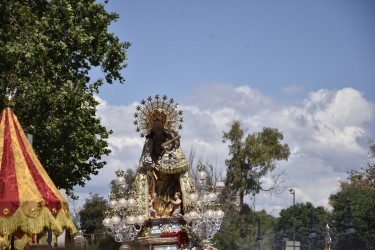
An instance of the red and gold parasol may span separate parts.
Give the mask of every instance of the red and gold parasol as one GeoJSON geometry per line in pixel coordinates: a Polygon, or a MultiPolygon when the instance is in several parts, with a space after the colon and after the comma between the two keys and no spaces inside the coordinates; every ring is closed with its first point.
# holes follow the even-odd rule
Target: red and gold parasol
{"type": "Polygon", "coordinates": [[[0,244],[8,244],[11,236],[14,235],[23,242],[18,242],[18,249],[23,249],[32,234],[38,234],[48,229],[53,231],[55,235],[61,234],[65,228],[72,233],[77,231],[71,219],[67,202],[62,196],[39,161],[32,147],[24,133],[18,120],[12,109],[13,104],[14,92],[7,88],[7,94],[4,100],[6,107],[2,112],[0,116],[0,226],[0,244]]]}

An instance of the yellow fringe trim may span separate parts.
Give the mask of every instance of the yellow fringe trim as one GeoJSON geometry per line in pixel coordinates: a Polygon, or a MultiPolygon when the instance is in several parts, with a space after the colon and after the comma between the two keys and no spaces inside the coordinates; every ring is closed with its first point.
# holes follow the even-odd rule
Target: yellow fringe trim
{"type": "Polygon", "coordinates": [[[0,249],[7,249],[10,245],[10,241],[9,236],[3,236],[5,237],[0,236],[0,249]]]}
{"type": "Polygon", "coordinates": [[[30,235],[34,234],[38,234],[42,232],[47,229],[52,230],[55,235],[60,235],[63,231],[65,229],[69,230],[71,234],[78,232],[74,224],[71,219],[70,214],[65,211],[64,209],[60,209],[56,217],[53,216],[48,208],[44,207],[41,212],[39,216],[34,218],[28,216],[23,212],[21,208],[18,208],[16,212],[12,216],[5,218],[0,216],[0,237],[6,237],[14,233],[19,229],[26,234],[30,235]]]}
{"type": "Polygon", "coordinates": [[[28,235],[26,234],[20,239],[16,237],[15,236],[14,245],[15,249],[19,250],[23,250],[28,242],[30,246],[32,242],[32,238],[28,235]]]}

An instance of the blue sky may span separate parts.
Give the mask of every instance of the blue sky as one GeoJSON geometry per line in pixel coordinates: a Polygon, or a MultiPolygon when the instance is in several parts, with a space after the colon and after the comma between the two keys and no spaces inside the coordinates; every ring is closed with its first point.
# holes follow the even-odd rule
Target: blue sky
{"type": "MultiPolygon", "coordinates": [[[[150,95],[165,94],[180,102],[184,113],[185,123],[181,135],[181,144],[187,156],[192,147],[196,148],[203,160],[213,163],[225,177],[224,161],[228,156],[227,146],[221,142],[222,132],[228,130],[233,120],[240,120],[249,133],[260,131],[264,127],[278,128],[283,133],[292,153],[288,161],[279,163],[275,173],[283,173],[283,188],[296,188],[296,202],[311,202],[328,208],[328,196],[338,190],[338,181],[346,178],[346,171],[363,167],[368,161],[368,138],[375,138],[375,28],[375,2],[370,0],[316,0],[312,1],[290,0],[249,0],[225,1],[221,0],[189,1],[164,0],[142,1],[109,0],[108,10],[118,12],[121,18],[109,28],[123,41],[130,41],[132,45],[128,51],[128,67],[122,72],[127,83],[104,86],[99,95],[102,102],[97,111],[104,125],[115,131],[108,141],[113,152],[107,159],[108,165],[83,188],[77,188],[76,192],[83,198],[90,192],[106,195],[109,191],[109,182],[118,168],[136,167],[142,149],[143,141],[134,131],[132,120],[135,103],[150,95]]],[[[288,191],[278,195],[263,193],[258,196],[254,205],[258,209],[264,209],[276,216],[280,210],[290,205],[291,199],[288,191]]],[[[272,174],[263,180],[266,185],[272,183],[272,174]]],[[[100,77],[100,72],[92,72],[93,78],[100,77]]]]}
{"type": "Polygon", "coordinates": [[[368,0],[357,1],[353,0],[317,0],[313,1],[275,0],[262,1],[254,0],[225,1],[221,0],[191,1],[141,1],[111,0],[107,10],[119,12],[120,16],[119,20],[111,26],[111,30],[117,34],[122,41],[128,41],[133,44],[128,52],[128,67],[123,73],[128,82],[123,86],[111,86],[102,90],[101,96],[113,103],[121,104],[124,99],[129,100],[142,98],[147,93],[163,92],[177,98],[200,84],[226,82],[235,85],[248,85],[264,93],[280,100],[284,100],[283,87],[294,86],[300,88],[299,95],[321,88],[337,88],[354,86],[368,98],[375,99],[374,83],[375,75],[375,2],[368,0]]]}

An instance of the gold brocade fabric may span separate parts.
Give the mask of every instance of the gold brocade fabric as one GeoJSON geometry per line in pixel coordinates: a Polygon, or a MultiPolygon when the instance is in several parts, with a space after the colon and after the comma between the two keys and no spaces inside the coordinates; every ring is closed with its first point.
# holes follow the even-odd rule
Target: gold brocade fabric
{"type": "Polygon", "coordinates": [[[17,249],[22,249],[29,241],[30,237],[27,235],[37,234],[49,229],[57,235],[61,234],[65,228],[74,234],[77,231],[71,218],[69,211],[68,205],[50,178],[38,159],[12,110],[8,109],[3,111],[0,123],[0,170],[3,174],[0,180],[4,184],[0,194],[0,244],[7,244],[9,237],[19,228],[25,235],[15,242],[17,249]],[[11,161],[1,161],[5,157],[13,160],[11,161]],[[9,122],[5,123],[3,118],[7,116],[9,122]],[[7,185],[9,180],[12,178],[11,185],[7,185]],[[10,158],[4,154],[12,154],[10,158]],[[11,176],[4,176],[4,173],[10,174],[11,176]],[[8,140],[5,146],[4,139],[8,140]],[[8,149],[4,150],[6,145],[8,149]],[[10,197],[15,200],[9,200],[10,197]]]}
{"type": "Polygon", "coordinates": [[[132,196],[137,202],[135,209],[139,213],[149,217],[149,209],[151,205],[156,211],[158,217],[170,217],[173,207],[170,203],[176,192],[181,192],[182,204],[187,204],[187,194],[195,191],[195,187],[188,169],[188,164],[185,156],[181,148],[179,147],[171,151],[163,153],[162,155],[157,158],[151,156],[151,140],[146,140],[133,185],[131,190],[132,196]],[[149,204],[153,198],[153,204],[149,204]]]}
{"type": "Polygon", "coordinates": [[[181,148],[177,148],[169,153],[164,153],[159,161],[158,166],[159,171],[164,174],[171,174],[180,173],[187,170],[188,168],[188,164],[185,156],[181,148]]]}
{"type": "Polygon", "coordinates": [[[148,189],[147,174],[145,171],[141,170],[137,172],[136,177],[132,186],[131,192],[132,196],[136,201],[135,205],[134,210],[136,214],[140,214],[146,216],[147,219],[148,215],[148,197],[149,199],[148,193],[148,189]]]}
{"type": "Polygon", "coordinates": [[[196,192],[194,182],[191,176],[189,171],[187,171],[182,174],[181,175],[180,180],[180,184],[182,192],[181,191],[182,197],[182,203],[185,204],[185,207],[189,206],[187,196],[190,193],[196,192]]]}

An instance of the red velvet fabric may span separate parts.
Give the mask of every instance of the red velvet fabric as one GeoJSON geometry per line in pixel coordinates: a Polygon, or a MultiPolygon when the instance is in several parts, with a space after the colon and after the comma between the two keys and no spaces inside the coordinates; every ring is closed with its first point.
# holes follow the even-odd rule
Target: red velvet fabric
{"type": "Polygon", "coordinates": [[[4,109],[1,115],[0,123],[5,122],[3,148],[3,153],[1,161],[0,178],[0,217],[8,217],[12,215],[18,209],[20,205],[18,189],[15,167],[14,160],[10,129],[9,124],[9,113],[12,111],[4,109]]]}
{"type": "Polygon", "coordinates": [[[180,231],[178,233],[178,246],[184,245],[185,246],[189,241],[188,234],[186,232],[180,231]]]}
{"type": "Polygon", "coordinates": [[[173,232],[163,233],[159,236],[162,237],[178,237],[178,246],[185,245],[189,242],[188,234],[187,233],[182,231],[177,231],[179,232],[173,232]]]}
{"type": "Polygon", "coordinates": [[[35,166],[35,165],[30,156],[21,137],[20,131],[15,120],[14,115],[12,115],[12,118],[13,122],[16,132],[17,139],[22,152],[28,167],[31,175],[37,187],[45,202],[45,206],[50,210],[52,214],[56,216],[58,212],[61,208],[61,202],[57,196],[53,193],[51,189],[42,177],[35,166]]]}

